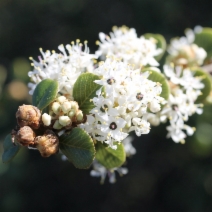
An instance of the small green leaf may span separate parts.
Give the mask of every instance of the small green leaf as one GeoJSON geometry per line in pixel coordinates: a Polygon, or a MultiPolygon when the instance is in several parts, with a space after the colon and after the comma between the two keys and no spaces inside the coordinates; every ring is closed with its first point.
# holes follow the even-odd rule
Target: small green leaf
{"type": "Polygon", "coordinates": [[[119,167],[124,163],[126,159],[126,155],[123,144],[121,142],[120,144],[117,142],[113,143],[117,145],[117,149],[115,150],[109,147],[105,147],[102,143],[98,142],[97,141],[96,148],[96,160],[108,169],[113,169],[111,168],[119,167]]]}
{"type": "Polygon", "coordinates": [[[207,97],[210,93],[212,87],[211,86],[211,77],[203,70],[199,69],[197,70],[192,70],[195,72],[194,76],[198,76],[203,78],[202,79],[201,81],[204,85],[204,88],[201,90],[202,94],[203,95],[200,95],[196,101],[197,102],[203,102],[207,97]]]}
{"type": "Polygon", "coordinates": [[[148,39],[152,37],[153,38],[157,41],[156,46],[157,44],[157,48],[163,49],[162,50],[161,54],[160,54],[154,58],[158,61],[162,58],[162,57],[166,50],[166,42],[165,38],[161,35],[159,34],[155,34],[147,33],[143,35],[146,39],[148,39]]]}
{"type": "Polygon", "coordinates": [[[58,82],[50,79],[46,79],[42,81],[36,86],[36,87],[33,94],[32,99],[32,104],[37,107],[41,110],[42,110],[50,104],[55,99],[58,92],[58,82]]]}
{"type": "Polygon", "coordinates": [[[150,68],[146,68],[141,70],[142,72],[149,71],[150,73],[149,77],[147,78],[150,80],[154,82],[159,82],[162,86],[162,91],[160,95],[162,97],[166,100],[168,100],[170,94],[170,90],[168,82],[163,74],[156,71],[150,68]]]}
{"type": "Polygon", "coordinates": [[[60,150],[61,150],[63,154],[67,157],[69,161],[73,163],[76,168],[85,169],[89,168],[89,167],[92,163],[95,155],[95,151],[94,144],[91,138],[85,131],[80,128],[73,128],[69,134],[63,134],[59,139],[60,150]]]}
{"type": "Polygon", "coordinates": [[[11,161],[16,155],[19,151],[21,147],[18,145],[13,144],[12,140],[11,139],[11,135],[9,135],[11,134],[7,135],[5,139],[3,144],[4,150],[2,157],[2,159],[3,163],[7,163],[11,161]]]}
{"type": "Polygon", "coordinates": [[[90,110],[94,108],[94,105],[92,101],[89,100],[93,99],[96,95],[96,91],[102,87],[101,85],[95,83],[94,80],[98,80],[100,79],[98,76],[91,73],[84,73],[80,75],[74,85],[73,92],[73,94],[74,100],[78,102],[79,106],[79,107],[85,114],[89,114],[90,110]]]}
{"type": "Polygon", "coordinates": [[[201,32],[195,34],[195,38],[194,43],[203,48],[204,48],[207,53],[207,59],[210,59],[212,56],[212,28],[203,28],[201,32]]]}

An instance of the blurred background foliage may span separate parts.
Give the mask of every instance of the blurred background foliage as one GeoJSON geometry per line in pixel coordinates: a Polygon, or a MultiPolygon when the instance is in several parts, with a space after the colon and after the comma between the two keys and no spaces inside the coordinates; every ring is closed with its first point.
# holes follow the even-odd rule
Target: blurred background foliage
{"type": "MultiPolygon", "coordinates": [[[[126,164],[130,172],[122,178],[118,177],[118,182],[112,185],[107,182],[103,185],[99,185],[99,179],[89,177],[89,170],[77,170],[68,162],[62,162],[59,155],[45,159],[40,157],[37,151],[22,149],[13,162],[9,164],[0,163],[0,212],[19,211],[135,211],[186,211],[191,212],[212,211],[212,106],[209,105],[205,107],[203,116],[193,116],[189,123],[197,128],[196,134],[188,139],[185,145],[176,144],[165,138],[166,132],[164,126],[153,128],[150,134],[136,138],[133,143],[137,150],[137,154],[132,158],[127,160],[126,164]]],[[[35,59],[39,53],[38,48],[49,49],[56,49],[59,44],[69,42],[78,38],[89,41],[89,47],[93,53],[96,49],[95,42],[100,31],[108,33],[113,25],[125,25],[136,28],[138,35],[150,32],[163,34],[168,42],[172,36],[182,36],[185,28],[192,28],[196,25],[201,25],[205,27],[212,27],[212,1],[208,0],[109,0],[39,0],[0,0],[0,153],[2,153],[2,143],[4,138],[16,124],[15,115],[18,105],[31,103],[31,98],[28,94],[27,83],[29,79],[26,73],[31,69],[28,57],[32,55],[35,59]]]]}

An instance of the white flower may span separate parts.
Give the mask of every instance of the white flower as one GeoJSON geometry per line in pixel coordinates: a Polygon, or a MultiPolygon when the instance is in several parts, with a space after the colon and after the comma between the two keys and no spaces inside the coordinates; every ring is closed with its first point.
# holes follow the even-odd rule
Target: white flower
{"type": "Polygon", "coordinates": [[[135,130],[138,136],[149,133],[150,127],[148,122],[142,118],[146,113],[148,108],[149,110],[157,113],[160,109],[160,104],[164,104],[164,99],[159,96],[162,91],[161,84],[148,80],[149,72],[141,73],[140,69],[135,69],[131,66],[114,58],[110,57],[104,62],[100,63],[99,67],[93,70],[93,73],[99,76],[101,80],[95,80],[94,82],[100,85],[104,86],[96,92],[97,97],[94,97],[92,100],[95,106],[87,117],[87,122],[79,126],[86,130],[92,137],[94,139],[98,141],[107,143],[110,147],[114,149],[116,148],[115,141],[121,142],[127,136],[129,131],[135,130]],[[139,117],[140,122],[132,125],[133,120],[134,120],[139,117]]]}
{"type": "Polygon", "coordinates": [[[52,53],[48,50],[44,53],[42,49],[40,49],[42,56],[38,56],[39,62],[35,61],[33,58],[29,58],[32,60],[32,65],[35,69],[28,74],[32,81],[33,82],[29,83],[30,93],[32,95],[35,88],[38,83],[45,79],[50,79],[58,81],[59,85],[59,92],[63,94],[68,94],[72,96],[73,85],[80,74],[87,70],[88,71],[93,71],[93,64],[92,59],[96,58],[96,55],[89,54],[89,50],[85,41],[84,52],[82,49],[82,44],[77,40],[76,44],[72,43],[72,45],[66,45],[66,48],[62,45],[59,46],[60,53],[57,53],[53,50],[52,53]]]}
{"type": "Polygon", "coordinates": [[[110,33],[110,36],[105,35],[107,34],[101,33],[99,34],[100,40],[101,42],[98,43],[99,47],[99,49],[96,53],[96,55],[101,56],[101,58],[105,58],[106,55],[114,55],[119,58],[120,58],[125,62],[129,63],[134,64],[136,68],[140,68],[139,67],[148,65],[153,66],[159,66],[158,62],[153,58],[158,55],[163,51],[161,49],[157,49],[156,44],[156,40],[153,38],[147,39],[142,36],[142,37],[138,38],[136,32],[134,28],[128,29],[129,28],[123,26],[119,28],[115,27],[113,28],[113,32],[110,33]]]}
{"type": "Polygon", "coordinates": [[[108,170],[103,166],[100,164],[95,160],[94,159],[93,166],[93,170],[91,170],[90,175],[94,177],[99,177],[101,178],[100,183],[103,184],[107,175],[108,175],[109,179],[110,184],[111,183],[115,183],[116,182],[116,178],[115,171],[117,171],[118,172],[120,176],[122,176],[128,173],[128,169],[127,168],[119,167],[108,170]]]}
{"type": "Polygon", "coordinates": [[[180,65],[185,67],[190,66],[202,65],[207,55],[206,51],[202,48],[193,43],[195,38],[195,33],[196,33],[200,32],[200,28],[196,28],[194,32],[190,29],[189,29],[185,32],[186,36],[187,37],[176,38],[172,40],[170,45],[168,48],[168,52],[170,55],[168,58],[168,62],[172,62],[176,65],[180,65]]]}

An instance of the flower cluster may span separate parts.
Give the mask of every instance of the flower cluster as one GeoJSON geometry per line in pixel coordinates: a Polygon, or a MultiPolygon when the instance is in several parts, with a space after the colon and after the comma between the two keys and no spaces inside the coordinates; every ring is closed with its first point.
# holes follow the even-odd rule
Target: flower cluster
{"type": "Polygon", "coordinates": [[[99,47],[98,51],[96,51],[96,55],[103,59],[108,55],[113,55],[127,63],[134,64],[135,68],[139,68],[147,65],[154,66],[158,66],[159,64],[154,57],[159,55],[162,51],[162,49],[157,48],[156,44],[157,42],[154,38],[146,39],[144,36],[138,37],[137,36],[135,29],[132,28],[130,29],[125,26],[124,26],[119,28],[117,27],[113,27],[113,32],[111,32],[109,36],[101,32],[99,35],[100,40],[101,41],[96,43],[100,46],[99,47]]]}
{"type": "Polygon", "coordinates": [[[205,50],[194,43],[195,35],[195,33],[199,33],[203,30],[200,26],[196,26],[194,30],[188,29],[185,32],[186,36],[185,36],[178,38],[172,39],[171,43],[167,50],[168,50],[169,55],[167,58],[167,62],[169,63],[171,62],[178,66],[190,67],[193,66],[198,66],[202,65],[205,58],[206,58],[207,54],[205,50]]]}
{"type": "Polygon", "coordinates": [[[184,122],[188,121],[189,117],[193,115],[194,113],[201,114],[203,110],[202,109],[202,104],[195,103],[197,99],[201,94],[201,89],[204,88],[204,84],[201,82],[202,78],[197,76],[195,77],[193,72],[189,69],[182,69],[182,67],[176,67],[165,65],[164,68],[164,74],[169,80],[171,91],[167,104],[163,108],[160,112],[156,114],[152,114],[147,117],[152,125],[158,125],[162,122],[166,122],[168,118],[171,124],[167,127],[168,133],[167,137],[171,137],[174,142],[178,142],[185,143],[186,134],[182,131],[185,130],[188,135],[193,135],[195,129],[185,124],[184,122]]]}
{"type": "Polygon", "coordinates": [[[19,108],[16,116],[18,125],[12,132],[12,139],[15,144],[38,149],[43,157],[47,157],[60,151],[64,154],[61,158],[70,160],[77,168],[88,168],[92,163],[93,169],[90,176],[99,176],[103,183],[107,175],[111,183],[115,183],[115,170],[121,175],[126,174],[128,170],[122,167],[127,157],[134,155],[136,151],[132,144],[132,138],[128,134],[133,131],[138,136],[149,133],[151,127],[169,121],[167,136],[177,143],[185,143],[185,137],[194,133],[195,129],[186,123],[193,114],[201,114],[203,105],[201,101],[205,101],[211,91],[211,80],[203,68],[210,65],[211,57],[206,48],[204,49],[206,37],[212,35],[212,29],[207,28],[202,34],[204,28],[198,27],[193,30],[187,29],[185,37],[172,39],[167,49],[168,53],[163,64],[159,64],[159,60],[163,55],[166,49],[166,42],[162,35],[148,33],[138,37],[135,29],[124,27],[114,27],[109,36],[103,33],[99,34],[100,41],[96,41],[99,47],[95,54],[90,54],[87,42],[82,43],[78,40],[65,47],[61,44],[58,48],[60,53],[40,50],[42,56],[38,57],[38,62],[30,57],[34,69],[29,72],[30,81],[29,88],[34,100],[33,105],[25,105],[19,108]],[[49,96],[43,94],[43,89],[49,90],[49,96]],[[162,65],[163,71],[156,67],[162,65]]]}
{"type": "Polygon", "coordinates": [[[30,94],[32,95],[35,88],[38,83],[45,79],[52,79],[58,81],[59,85],[59,92],[62,94],[70,95],[70,99],[72,96],[73,86],[80,74],[86,71],[92,71],[93,67],[93,59],[97,58],[94,54],[89,54],[89,49],[85,40],[84,45],[84,51],[83,49],[83,45],[78,39],[75,44],[73,41],[71,45],[67,44],[66,48],[61,44],[58,48],[60,51],[60,53],[56,53],[55,51],[52,51],[52,54],[48,49],[45,53],[40,47],[40,51],[42,55],[38,57],[39,63],[30,56],[30,60],[32,60],[32,65],[35,69],[28,74],[32,81],[28,85],[30,89],[30,94]]]}
{"type": "Polygon", "coordinates": [[[132,66],[112,58],[107,58],[106,61],[101,63],[98,68],[93,71],[96,75],[100,76],[100,80],[95,80],[96,83],[103,87],[97,91],[97,96],[92,99],[95,106],[90,112],[86,123],[80,126],[93,136],[95,140],[107,143],[112,148],[116,148],[116,145],[112,144],[116,141],[120,142],[128,136],[128,132],[133,131],[139,136],[149,133],[150,129],[150,125],[144,117],[148,109],[153,112],[158,112],[161,108],[160,104],[165,104],[164,98],[160,97],[161,90],[161,84],[148,80],[149,72],[141,73],[140,69],[136,69],[134,70],[132,66]]]}

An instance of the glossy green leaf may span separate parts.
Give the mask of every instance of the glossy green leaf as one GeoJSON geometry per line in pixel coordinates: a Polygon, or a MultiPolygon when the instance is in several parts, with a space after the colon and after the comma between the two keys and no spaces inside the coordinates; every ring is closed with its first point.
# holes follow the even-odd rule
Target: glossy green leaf
{"type": "Polygon", "coordinates": [[[202,77],[202,81],[200,81],[204,84],[204,88],[201,90],[202,94],[202,95],[199,96],[196,102],[203,102],[207,97],[210,93],[211,89],[211,77],[203,70],[199,69],[197,70],[192,70],[195,72],[194,76],[197,76],[202,77]]]}
{"type": "Polygon", "coordinates": [[[147,78],[150,80],[154,82],[159,82],[162,86],[162,91],[160,95],[162,97],[166,100],[168,100],[170,94],[170,90],[168,82],[163,74],[156,71],[150,68],[149,68],[142,69],[142,72],[149,71],[150,73],[149,77],[147,78]]]}
{"type": "Polygon", "coordinates": [[[95,154],[95,149],[93,141],[89,135],[83,130],[80,128],[73,128],[70,133],[66,134],[63,134],[59,139],[60,150],[61,150],[63,154],[67,157],[69,161],[73,163],[76,168],[85,169],[89,168],[93,161],[95,154]]]}
{"type": "Polygon", "coordinates": [[[207,59],[211,58],[212,56],[212,28],[203,28],[203,29],[200,33],[196,33],[195,36],[195,38],[194,43],[203,48],[204,48],[207,53],[207,59]]]}
{"type": "Polygon", "coordinates": [[[161,35],[159,34],[155,34],[147,33],[143,35],[146,39],[148,39],[152,37],[153,38],[157,41],[156,45],[158,46],[156,47],[162,49],[162,51],[159,55],[154,58],[158,61],[162,58],[162,57],[164,54],[166,50],[166,42],[165,38],[161,35]]]}
{"type": "Polygon", "coordinates": [[[7,135],[4,141],[3,145],[4,151],[2,157],[2,159],[3,163],[7,163],[11,161],[16,155],[19,151],[21,147],[18,145],[13,144],[12,140],[11,139],[11,135],[9,135],[11,134],[7,135]]]}
{"type": "Polygon", "coordinates": [[[50,104],[55,99],[58,92],[58,82],[50,79],[46,79],[42,81],[36,86],[36,87],[33,94],[32,99],[32,104],[37,107],[41,110],[42,110],[50,104]]]}
{"type": "Polygon", "coordinates": [[[113,169],[111,168],[119,167],[124,163],[126,159],[126,155],[123,144],[121,142],[120,144],[116,142],[115,144],[117,145],[117,149],[115,150],[109,147],[105,147],[102,143],[98,142],[97,141],[96,148],[96,160],[108,169],[113,169]]]}
{"type": "Polygon", "coordinates": [[[94,80],[98,80],[100,79],[98,76],[91,73],[85,73],[80,75],[74,85],[73,92],[73,94],[74,100],[78,102],[79,106],[79,108],[84,112],[82,113],[88,114],[90,110],[94,108],[94,105],[92,101],[90,100],[93,99],[96,95],[96,91],[102,87],[101,85],[94,83],[94,80]]]}

